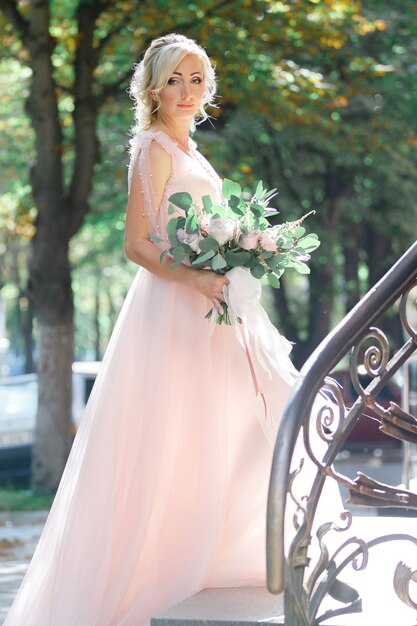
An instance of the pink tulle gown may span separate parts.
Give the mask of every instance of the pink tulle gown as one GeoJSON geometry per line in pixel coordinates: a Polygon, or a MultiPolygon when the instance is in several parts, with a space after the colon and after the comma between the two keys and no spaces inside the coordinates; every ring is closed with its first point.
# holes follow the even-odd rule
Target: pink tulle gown
{"type": "MultiPolygon", "coordinates": [[[[76,437],[46,525],[17,597],[6,619],[5,626],[149,626],[151,616],[205,588],[219,586],[253,586],[265,584],[265,536],[267,495],[274,433],[291,387],[276,374],[271,381],[261,366],[256,369],[274,424],[262,426],[263,403],[257,395],[247,356],[231,327],[218,326],[212,335],[206,316],[210,303],[192,288],[156,277],[145,269],[139,269],[124,303],[76,437]]],[[[164,239],[169,195],[177,191],[189,191],[196,200],[206,194],[220,200],[220,180],[192,142],[191,154],[187,154],[163,131],[149,130],[138,135],[130,169],[139,168],[146,205],[152,217],[152,190],[148,168],[148,152],[151,141],[156,140],[172,156],[172,171],[154,227],[164,239]]]]}

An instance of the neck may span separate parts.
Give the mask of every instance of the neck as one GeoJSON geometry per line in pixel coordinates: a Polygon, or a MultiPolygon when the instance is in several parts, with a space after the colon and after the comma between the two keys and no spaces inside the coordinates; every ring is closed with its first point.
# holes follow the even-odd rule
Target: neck
{"type": "Polygon", "coordinates": [[[184,150],[188,150],[189,146],[188,142],[190,131],[190,121],[188,120],[169,120],[158,118],[154,125],[154,127],[164,131],[171,137],[178,142],[178,143],[184,150]]]}

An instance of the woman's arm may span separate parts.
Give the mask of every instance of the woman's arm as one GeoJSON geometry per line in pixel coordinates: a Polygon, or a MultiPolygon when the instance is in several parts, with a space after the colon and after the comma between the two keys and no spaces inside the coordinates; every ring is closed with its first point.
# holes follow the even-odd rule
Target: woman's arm
{"type": "MultiPolygon", "coordinates": [[[[160,261],[160,249],[150,240],[150,223],[147,216],[138,168],[136,166],[133,172],[127,209],[125,235],[125,247],[126,255],[130,260],[166,280],[187,284],[212,301],[218,311],[222,312],[221,302],[223,298],[222,289],[228,282],[227,278],[210,271],[193,269],[182,264],[174,268],[170,267],[175,263],[172,259],[166,256],[160,261]]],[[[159,210],[165,187],[171,174],[172,163],[170,155],[154,140],[149,147],[150,168],[155,206],[159,210]]]]}

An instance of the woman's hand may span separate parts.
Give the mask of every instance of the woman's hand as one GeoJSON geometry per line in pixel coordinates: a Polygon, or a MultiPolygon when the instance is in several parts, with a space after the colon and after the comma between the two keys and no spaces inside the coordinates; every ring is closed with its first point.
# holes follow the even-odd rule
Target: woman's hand
{"type": "Polygon", "coordinates": [[[191,286],[211,301],[218,312],[222,315],[223,309],[221,304],[224,300],[223,287],[229,284],[229,281],[226,276],[223,276],[209,270],[194,270],[191,282],[191,286]]]}

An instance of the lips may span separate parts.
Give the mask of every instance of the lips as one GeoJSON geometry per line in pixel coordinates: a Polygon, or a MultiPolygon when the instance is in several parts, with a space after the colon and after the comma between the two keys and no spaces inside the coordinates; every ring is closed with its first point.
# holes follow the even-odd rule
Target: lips
{"type": "Polygon", "coordinates": [[[191,109],[195,106],[191,104],[180,104],[178,105],[180,108],[187,109],[191,109]]]}

